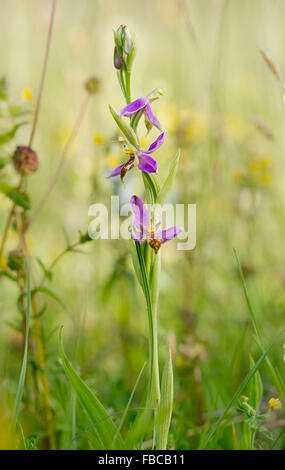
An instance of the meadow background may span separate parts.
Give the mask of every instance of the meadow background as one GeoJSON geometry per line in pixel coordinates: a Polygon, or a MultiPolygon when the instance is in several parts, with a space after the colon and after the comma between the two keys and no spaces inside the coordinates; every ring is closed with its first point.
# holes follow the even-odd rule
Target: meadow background
{"type": "MultiPolygon", "coordinates": [[[[79,230],[87,232],[89,206],[96,202],[108,203],[112,194],[119,194],[127,202],[138,177],[136,173],[128,176],[130,187],[125,191],[119,182],[105,179],[112,167],[122,161],[122,153],[116,141],[115,127],[108,109],[109,102],[117,111],[124,105],[113,65],[113,28],[126,23],[135,34],[137,53],[134,65],[133,97],[145,95],[157,86],[165,93],[155,105],[156,114],[168,132],[165,146],[157,154],[160,172],[164,176],[176,150],[181,148],[181,160],[170,202],[197,204],[197,247],[192,251],[177,251],[175,240],[164,247],[159,316],[160,353],[163,359],[167,353],[167,343],[171,344],[174,360],[175,396],[169,446],[175,449],[196,449],[209,425],[215,421],[249,370],[249,353],[256,361],[259,355],[233,249],[237,250],[260,327],[264,344],[268,345],[284,325],[285,297],[284,134],[285,114],[282,88],[263,60],[260,49],[266,52],[285,75],[285,0],[148,0],[143,2],[127,0],[59,0],[57,9],[44,95],[34,147],[39,155],[39,169],[29,180],[32,208],[36,206],[51,178],[85,93],[83,84],[91,74],[101,78],[100,92],[92,98],[78,137],[70,150],[59,182],[27,237],[31,255],[40,258],[47,267],[65,247],[67,232],[71,243],[77,240],[79,230]]],[[[143,297],[135,279],[126,240],[95,240],[83,246],[84,253],[69,253],[60,260],[46,284],[66,305],[66,309],[45,295],[40,302],[48,306],[41,318],[47,353],[46,370],[50,386],[50,400],[58,448],[88,448],[88,440],[84,434],[70,444],[71,417],[69,407],[70,390],[60,364],[58,348],[58,327],[63,324],[65,349],[81,376],[96,392],[110,412],[123,411],[141,366],[147,358],[147,321],[143,297]]],[[[50,2],[34,0],[0,0],[0,74],[6,76],[12,101],[34,110],[50,12],[50,2]],[[23,88],[31,89],[32,98],[25,102],[22,93],[23,88]]],[[[1,411],[0,446],[6,447],[6,424],[13,406],[22,357],[21,317],[17,309],[18,288],[8,278],[0,277],[0,327],[0,407],[1,411]]],[[[269,409],[268,400],[277,395],[266,369],[262,364],[263,396],[260,407],[264,428],[256,437],[256,448],[285,448],[285,436],[278,437],[284,428],[284,409],[269,409]]],[[[21,422],[29,446],[43,449],[46,445],[40,403],[36,404],[32,383],[33,360],[29,360],[28,375],[21,411],[21,422]]],[[[242,448],[243,421],[247,418],[234,408],[229,422],[217,435],[211,447],[225,449],[242,448]]],[[[270,358],[284,376],[284,344],[279,340],[270,353],[270,358]]],[[[4,228],[11,201],[0,194],[0,228],[4,228]]],[[[25,125],[17,133],[10,149],[27,141],[30,127],[25,125]]],[[[5,252],[16,247],[17,239],[12,229],[5,252]]],[[[34,278],[42,276],[41,266],[34,260],[34,278]]],[[[84,419],[78,406],[78,429],[84,429],[84,419]]],[[[2,172],[9,176],[11,169],[8,165],[2,172]]]]}

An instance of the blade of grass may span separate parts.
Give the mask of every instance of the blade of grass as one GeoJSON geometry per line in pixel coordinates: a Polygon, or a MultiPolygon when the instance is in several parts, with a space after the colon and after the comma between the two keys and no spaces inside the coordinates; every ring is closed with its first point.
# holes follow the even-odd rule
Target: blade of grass
{"type": "Polygon", "coordinates": [[[202,449],[205,449],[209,443],[212,437],[232,406],[233,404],[240,394],[245,388],[260,366],[267,355],[274,345],[278,340],[285,332],[285,327],[281,331],[274,339],[258,360],[253,368],[249,372],[240,385],[227,405],[224,411],[212,428],[208,434],[205,442],[202,449]]]}
{"type": "MultiPolygon", "coordinates": [[[[64,370],[82,405],[87,415],[92,423],[97,423],[95,430],[103,443],[105,449],[112,449],[112,442],[117,431],[117,427],[99,400],[84,382],[77,374],[69,362],[65,354],[62,344],[62,327],[59,333],[59,348],[64,370]]],[[[118,433],[116,449],[122,449],[124,445],[121,435],[118,433]]]]}
{"type": "MultiPolygon", "coordinates": [[[[252,320],[254,328],[256,335],[256,340],[261,352],[264,352],[264,347],[262,343],[261,335],[260,330],[255,313],[253,308],[249,297],[244,275],[241,266],[237,252],[234,248],[233,250],[238,266],[243,288],[246,301],[252,320]]],[[[277,368],[274,368],[269,358],[266,357],[266,362],[269,373],[282,403],[285,409],[285,385],[281,376],[277,368]]]]}
{"type": "Polygon", "coordinates": [[[15,429],[16,423],[18,419],[20,408],[21,403],[23,395],[27,367],[28,353],[28,347],[29,329],[30,317],[31,295],[30,275],[28,263],[26,259],[25,263],[25,267],[27,275],[27,293],[26,316],[25,341],[23,359],[17,390],[12,417],[12,429],[15,429]]]}
{"type": "Polygon", "coordinates": [[[171,421],[172,412],[173,406],[173,372],[172,363],[171,350],[169,349],[167,361],[164,368],[162,377],[161,390],[161,399],[160,401],[157,419],[157,440],[156,449],[161,450],[166,450],[167,448],[168,434],[171,421]]]}
{"type": "Polygon", "coordinates": [[[148,316],[149,324],[149,329],[150,347],[149,345],[150,353],[150,365],[149,363],[150,370],[149,393],[150,398],[152,394],[153,382],[153,371],[154,349],[154,344],[153,321],[153,316],[151,298],[149,285],[146,270],[146,268],[142,252],[141,246],[139,242],[135,242],[135,245],[137,253],[141,275],[142,281],[142,285],[146,301],[147,307],[148,316]]]}
{"type": "Polygon", "coordinates": [[[120,433],[127,415],[129,411],[130,407],[131,404],[136,390],[139,382],[144,370],[146,363],[144,363],[140,372],[138,376],[132,391],[126,407],[125,409],[119,425],[115,434],[112,444],[113,447],[119,434],[120,433]]]}

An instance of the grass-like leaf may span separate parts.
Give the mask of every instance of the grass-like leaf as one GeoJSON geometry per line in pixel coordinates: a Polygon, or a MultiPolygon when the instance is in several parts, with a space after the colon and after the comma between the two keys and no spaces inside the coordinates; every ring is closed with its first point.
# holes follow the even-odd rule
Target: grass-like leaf
{"type": "Polygon", "coordinates": [[[180,158],[180,151],[178,151],[172,161],[170,165],[169,172],[167,177],[158,194],[157,199],[157,203],[163,205],[172,187],[176,174],[180,158]]]}
{"type": "Polygon", "coordinates": [[[113,108],[109,105],[109,108],[112,115],[118,126],[129,143],[134,149],[134,150],[138,148],[139,143],[136,135],[132,128],[127,124],[126,123],[124,119],[117,114],[113,108]]]}
{"type": "MultiPolygon", "coordinates": [[[[256,340],[261,352],[264,352],[264,347],[262,341],[260,329],[257,319],[256,315],[252,306],[248,292],[245,279],[238,255],[236,250],[234,248],[234,253],[238,266],[243,288],[245,297],[253,324],[256,335],[256,340]]],[[[279,371],[275,366],[275,368],[268,357],[266,357],[266,364],[272,380],[275,387],[282,403],[285,408],[285,385],[283,380],[279,371]]]]}
{"type": "Polygon", "coordinates": [[[173,405],[173,372],[172,363],[171,350],[169,349],[167,361],[164,368],[162,377],[161,388],[161,401],[160,401],[157,419],[157,441],[156,448],[159,450],[166,450],[167,446],[168,434],[171,420],[173,405]]]}
{"type": "Polygon", "coordinates": [[[20,408],[21,403],[23,395],[27,367],[28,355],[28,346],[29,328],[30,316],[31,294],[30,277],[29,268],[27,260],[25,262],[25,267],[27,274],[27,293],[26,316],[25,341],[23,359],[17,390],[14,406],[12,417],[12,428],[15,428],[16,423],[18,419],[20,408]]]}
{"type": "Polygon", "coordinates": [[[285,332],[285,327],[274,339],[272,342],[260,357],[253,367],[249,372],[240,385],[227,405],[224,411],[212,428],[208,434],[206,439],[202,447],[204,449],[207,447],[211,439],[215,433],[219,426],[226,416],[228,412],[238,397],[245,388],[256,372],[271,349],[278,340],[285,332]]]}
{"type": "Polygon", "coordinates": [[[95,431],[97,439],[101,441],[104,449],[113,449],[112,445],[115,435],[116,437],[116,444],[115,449],[122,449],[124,445],[120,432],[116,435],[117,431],[117,427],[99,400],[85,383],[78,375],[72,367],[65,354],[62,343],[62,327],[59,334],[59,348],[64,370],[82,406],[93,425],[91,429],[95,431]]]}
{"type": "Polygon", "coordinates": [[[125,409],[116,433],[113,440],[113,445],[114,445],[119,434],[122,428],[125,421],[126,417],[128,413],[136,390],[139,382],[143,373],[146,363],[144,363],[140,372],[138,376],[132,391],[126,407],[125,409]]]}

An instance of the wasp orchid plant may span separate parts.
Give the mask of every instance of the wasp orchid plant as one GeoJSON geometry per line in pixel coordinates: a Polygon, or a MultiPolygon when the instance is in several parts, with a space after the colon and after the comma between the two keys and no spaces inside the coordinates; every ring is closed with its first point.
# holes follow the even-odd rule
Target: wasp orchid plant
{"type": "Polygon", "coordinates": [[[121,134],[120,140],[124,140],[124,152],[127,156],[126,161],[112,170],[108,177],[112,178],[119,177],[125,186],[125,177],[131,169],[137,169],[142,178],[145,192],[145,201],[136,194],[131,197],[130,206],[133,216],[133,222],[130,228],[130,251],[137,279],[142,288],[146,304],[149,332],[149,345],[148,378],[142,406],[130,428],[125,432],[123,428],[138,382],[141,377],[144,367],[139,375],[124,413],[118,424],[108,413],[98,399],[76,373],[65,355],[60,337],[60,351],[65,370],[92,424],[92,437],[95,448],[116,449],[139,449],[143,448],[166,449],[168,444],[168,436],[172,413],[173,401],[173,374],[171,352],[169,348],[166,362],[161,375],[159,368],[158,314],[159,281],[161,266],[161,257],[162,245],[178,236],[182,229],[177,226],[163,228],[157,217],[155,207],[163,205],[173,183],[179,159],[179,152],[174,158],[164,184],[160,185],[158,178],[158,164],[152,155],[164,142],[166,133],[152,109],[152,105],[162,94],[161,89],[156,89],[144,97],[131,98],[131,82],[132,68],[135,55],[135,44],[134,39],[127,26],[120,26],[114,33],[114,64],[123,96],[126,102],[119,112],[108,106],[121,134]],[[138,127],[141,118],[144,118],[147,133],[154,126],[160,133],[146,151],[142,147],[138,127]]]}
{"type": "Polygon", "coordinates": [[[133,225],[131,229],[131,248],[134,267],[138,280],[142,287],[147,307],[149,327],[149,381],[146,405],[147,410],[153,409],[154,413],[152,447],[159,449],[166,448],[168,432],[172,413],[173,387],[172,367],[170,354],[163,372],[162,387],[160,383],[158,336],[158,308],[159,280],[161,265],[161,246],[166,242],[178,236],[182,229],[176,226],[165,229],[160,229],[160,222],[155,221],[155,212],[152,208],[157,204],[163,204],[173,182],[179,158],[176,156],[168,177],[161,188],[157,176],[159,171],[157,161],[152,157],[153,153],[163,145],[166,136],[166,132],[153,111],[152,104],[163,94],[159,88],[154,90],[144,97],[131,98],[131,75],[135,49],[134,39],[127,26],[121,26],[114,33],[115,44],[114,57],[114,63],[126,104],[118,113],[110,106],[111,113],[123,136],[125,152],[128,156],[128,160],[113,170],[109,177],[120,176],[123,183],[126,175],[130,170],[136,167],[140,170],[144,184],[147,204],[137,195],[133,195],[130,202],[133,215],[133,225]],[[154,127],[161,132],[147,150],[143,150],[140,144],[141,140],[138,130],[138,124],[143,117],[147,133],[154,127]]]}

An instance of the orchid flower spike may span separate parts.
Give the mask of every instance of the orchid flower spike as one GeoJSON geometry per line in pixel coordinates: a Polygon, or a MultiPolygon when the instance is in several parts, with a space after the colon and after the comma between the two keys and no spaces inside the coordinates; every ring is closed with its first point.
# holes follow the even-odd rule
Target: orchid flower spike
{"type": "Polygon", "coordinates": [[[132,102],[126,106],[120,111],[119,115],[121,116],[125,116],[129,117],[136,113],[138,111],[142,109],[144,110],[144,112],[146,119],[149,123],[150,125],[154,125],[157,129],[161,131],[162,130],[161,125],[159,121],[152,111],[151,106],[151,101],[150,99],[141,97],[132,102]]]}
{"type": "Polygon", "coordinates": [[[131,207],[134,217],[133,224],[136,230],[131,229],[131,235],[134,241],[142,243],[148,243],[154,250],[156,255],[162,244],[177,237],[182,231],[182,228],[178,226],[174,226],[165,230],[161,230],[157,225],[153,226],[150,222],[151,218],[149,213],[144,203],[139,197],[134,195],[131,199],[131,207]]]}
{"type": "Polygon", "coordinates": [[[155,159],[150,155],[154,152],[163,144],[166,132],[161,133],[157,139],[151,144],[148,150],[144,150],[139,146],[136,151],[128,150],[126,151],[130,156],[129,160],[121,165],[115,168],[112,172],[107,178],[111,178],[120,175],[122,182],[124,182],[124,178],[127,172],[131,170],[135,165],[137,158],[137,165],[139,170],[144,171],[148,173],[157,173],[157,163],[155,159]]]}

